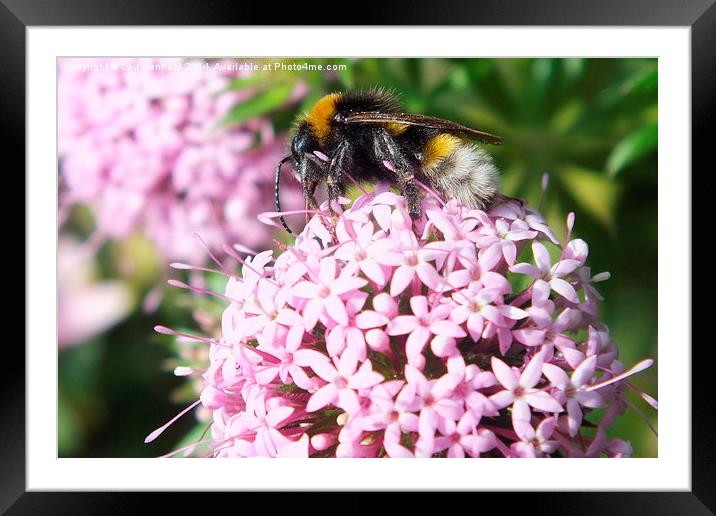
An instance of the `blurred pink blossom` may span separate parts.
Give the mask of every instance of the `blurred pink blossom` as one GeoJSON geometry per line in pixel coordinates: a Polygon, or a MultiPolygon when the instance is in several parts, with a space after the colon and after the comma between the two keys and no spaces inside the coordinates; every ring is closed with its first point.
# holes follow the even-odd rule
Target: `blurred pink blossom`
{"type": "MultiPolygon", "coordinates": [[[[280,456],[315,457],[624,457],[632,452],[627,442],[606,439],[606,432],[626,406],[624,394],[630,387],[628,377],[652,365],[648,359],[627,370],[617,359],[617,350],[598,314],[592,274],[582,272],[587,256],[587,244],[577,238],[560,244],[540,214],[517,201],[507,201],[486,213],[450,201],[444,205],[426,199],[424,216],[414,222],[407,213],[404,199],[380,187],[351,202],[343,198],[332,215],[325,203],[291,245],[274,258],[269,251],[245,259],[242,275],[230,276],[225,293],[216,294],[229,302],[223,321],[223,338],[205,340],[211,348],[211,365],[204,375],[202,403],[213,411],[210,456],[219,457],[280,456]],[[587,415],[592,428],[583,433],[587,415]],[[591,409],[606,408],[601,417],[591,409]],[[574,316],[588,309],[589,317],[574,316]]],[[[272,222],[277,213],[263,215],[272,222]]]]}
{"type": "Polygon", "coordinates": [[[107,329],[123,319],[130,311],[132,304],[131,290],[120,280],[96,280],[97,269],[92,259],[92,250],[86,245],[80,244],[69,236],[61,237],[58,244],[58,341],[61,348],[78,344],[107,329]]]}
{"type": "MultiPolygon", "coordinates": [[[[218,62],[191,61],[175,58],[117,58],[99,59],[60,59],[58,74],[58,139],[62,209],[77,203],[88,203],[94,213],[98,231],[108,238],[122,238],[135,230],[141,230],[153,241],[166,258],[199,261],[205,258],[205,250],[195,246],[191,235],[198,231],[211,249],[220,249],[224,243],[240,243],[251,248],[265,246],[270,242],[270,229],[258,222],[256,214],[271,208],[273,170],[284,149],[284,139],[276,136],[269,120],[258,117],[241,124],[222,128],[219,123],[234,105],[247,99],[252,92],[226,91],[230,81],[247,73],[214,66],[218,62]]],[[[298,85],[294,97],[302,95],[303,87],[298,85]]],[[[286,197],[293,195],[287,188],[286,197]]]]}

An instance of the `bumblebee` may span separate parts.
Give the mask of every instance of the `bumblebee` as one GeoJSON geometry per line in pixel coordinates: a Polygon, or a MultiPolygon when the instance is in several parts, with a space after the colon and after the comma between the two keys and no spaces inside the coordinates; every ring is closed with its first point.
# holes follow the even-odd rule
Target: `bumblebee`
{"type": "MultiPolygon", "coordinates": [[[[348,174],[357,181],[387,181],[397,187],[406,200],[410,215],[417,218],[421,209],[422,189],[418,181],[447,198],[453,198],[472,208],[487,209],[499,195],[499,174],[490,156],[471,140],[498,145],[503,141],[497,136],[450,121],[424,115],[403,113],[395,95],[380,89],[329,94],[318,100],[311,110],[299,118],[291,142],[291,153],[280,161],[275,172],[274,190],[276,207],[280,213],[279,183],[282,164],[291,161],[302,186],[307,206],[317,207],[314,195],[318,183],[325,180],[329,202],[344,194],[348,174]]],[[[291,234],[290,228],[281,216],[283,227],[291,234]]]]}

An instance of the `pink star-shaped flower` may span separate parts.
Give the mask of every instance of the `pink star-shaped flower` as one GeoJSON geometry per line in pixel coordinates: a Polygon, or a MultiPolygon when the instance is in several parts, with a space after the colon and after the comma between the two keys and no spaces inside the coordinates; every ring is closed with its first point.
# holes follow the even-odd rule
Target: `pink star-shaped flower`
{"type": "Polygon", "coordinates": [[[527,312],[514,306],[502,304],[502,293],[495,289],[485,288],[478,282],[472,282],[469,287],[453,294],[453,300],[459,304],[451,312],[450,317],[453,322],[460,324],[467,322],[467,329],[472,339],[476,341],[481,338],[485,325],[488,321],[502,328],[511,327],[514,321],[528,317],[527,312]]]}
{"type": "Polygon", "coordinates": [[[397,268],[393,272],[390,282],[390,295],[395,297],[404,291],[413,281],[417,276],[424,285],[436,291],[440,291],[445,285],[444,279],[437,271],[434,266],[426,257],[425,252],[420,250],[420,246],[415,235],[411,230],[400,234],[400,249],[402,256],[397,268]]]}
{"type": "MultiPolygon", "coordinates": [[[[355,236],[342,243],[332,256],[347,263],[346,272],[352,274],[360,270],[381,289],[387,281],[386,271],[391,267],[399,264],[402,260],[401,254],[392,250],[399,244],[393,239],[379,239],[373,240],[374,228],[372,222],[368,222],[357,229],[355,236]]],[[[345,226],[353,230],[354,224],[345,226]]]]}
{"type": "Polygon", "coordinates": [[[500,251],[508,266],[512,266],[515,262],[517,254],[517,245],[514,243],[524,240],[531,240],[536,237],[537,232],[529,229],[527,223],[520,219],[516,219],[510,222],[503,218],[497,218],[493,224],[480,226],[476,240],[476,244],[483,249],[487,249],[492,246],[496,246],[500,251]]]}
{"type": "Polygon", "coordinates": [[[597,356],[593,355],[584,359],[579,366],[575,369],[570,378],[563,369],[553,364],[543,364],[543,370],[544,374],[558,391],[556,396],[562,403],[566,402],[568,428],[570,436],[576,435],[582,423],[583,413],[580,406],[591,408],[597,408],[604,405],[604,400],[600,394],[594,390],[590,391],[586,389],[594,375],[597,362],[597,356]]]}
{"type": "Polygon", "coordinates": [[[517,457],[530,458],[541,457],[554,453],[559,447],[559,442],[555,440],[550,439],[556,427],[557,421],[557,417],[553,416],[544,419],[538,426],[536,430],[530,425],[526,427],[520,441],[512,444],[511,449],[517,457]]]}
{"type": "Polygon", "coordinates": [[[244,323],[246,325],[244,330],[246,334],[254,334],[261,332],[266,341],[273,341],[279,324],[286,326],[303,325],[303,319],[300,314],[286,306],[291,293],[291,287],[278,287],[275,283],[262,279],[258,282],[257,291],[244,306],[245,314],[254,314],[254,317],[247,317],[244,323]]]}
{"type": "Polygon", "coordinates": [[[537,267],[528,263],[519,263],[510,267],[510,271],[521,274],[526,274],[538,280],[543,280],[549,284],[551,290],[573,303],[579,303],[579,299],[573,286],[563,278],[575,271],[581,264],[579,260],[575,259],[563,259],[552,265],[549,253],[546,247],[541,243],[537,241],[533,241],[532,248],[537,267]]]}
{"type": "Polygon", "coordinates": [[[420,355],[432,334],[445,337],[460,338],[468,334],[456,323],[447,319],[453,308],[446,304],[437,306],[430,310],[430,304],[425,296],[413,296],[409,302],[414,315],[402,315],[395,318],[389,325],[387,334],[392,336],[409,334],[406,345],[406,353],[409,364],[422,368],[425,359],[420,355]]]}
{"type": "Polygon", "coordinates": [[[538,279],[533,285],[532,300],[532,306],[526,310],[535,325],[517,329],[512,332],[516,340],[526,346],[532,347],[548,345],[555,346],[561,350],[568,347],[574,347],[574,339],[567,336],[567,332],[575,328],[581,320],[581,311],[571,308],[566,308],[553,321],[552,314],[556,304],[548,299],[549,287],[547,283],[538,279]]]}
{"type": "Polygon", "coordinates": [[[263,367],[257,369],[255,376],[257,382],[261,385],[268,385],[278,376],[284,384],[294,383],[299,387],[311,392],[316,389],[315,381],[308,377],[302,366],[308,365],[310,358],[310,352],[306,359],[302,360],[302,355],[306,355],[306,350],[299,349],[305,332],[303,326],[293,326],[287,331],[283,346],[275,345],[272,341],[260,340],[257,349],[276,358],[275,362],[263,361],[263,367]]]}
{"type": "Polygon", "coordinates": [[[322,379],[327,383],[312,395],[307,404],[306,412],[314,412],[329,404],[333,404],[343,409],[349,414],[357,412],[360,408],[360,402],[358,398],[357,390],[368,388],[378,384],[383,381],[383,376],[373,371],[370,361],[366,361],[358,369],[358,361],[355,353],[347,350],[332,364],[325,355],[315,351],[308,350],[304,357],[308,366],[322,379]]]}
{"type": "Polygon", "coordinates": [[[320,269],[316,281],[303,281],[299,282],[291,288],[291,293],[298,298],[308,299],[308,303],[303,310],[303,318],[307,331],[312,330],[324,310],[332,320],[339,324],[348,325],[348,315],[341,296],[345,297],[356,291],[367,284],[367,280],[349,275],[337,275],[337,267],[335,258],[327,257],[320,261],[320,269]]]}
{"type": "Polygon", "coordinates": [[[513,426],[519,437],[526,435],[531,424],[531,412],[530,407],[546,412],[555,413],[563,412],[563,408],[558,401],[545,391],[534,388],[539,382],[542,376],[542,370],[544,359],[542,354],[538,353],[529,362],[521,374],[511,368],[500,359],[492,356],[492,369],[498,381],[505,389],[491,396],[490,399],[495,406],[499,410],[512,405],[512,416],[513,426]]]}
{"type": "Polygon", "coordinates": [[[419,436],[415,449],[416,456],[428,457],[435,453],[435,433],[438,428],[443,428],[446,420],[458,421],[462,416],[464,412],[461,401],[451,398],[450,394],[455,386],[457,379],[448,375],[436,380],[429,380],[417,369],[409,365],[405,365],[405,374],[407,384],[401,389],[396,401],[396,406],[402,411],[419,413],[418,422],[418,430],[419,436]]]}
{"type": "Polygon", "coordinates": [[[466,454],[472,457],[479,457],[481,453],[487,452],[496,446],[496,437],[492,431],[482,428],[477,430],[467,431],[468,426],[462,427],[451,421],[448,421],[446,425],[446,432],[435,439],[435,451],[438,452],[447,449],[447,458],[464,458],[466,454]]]}

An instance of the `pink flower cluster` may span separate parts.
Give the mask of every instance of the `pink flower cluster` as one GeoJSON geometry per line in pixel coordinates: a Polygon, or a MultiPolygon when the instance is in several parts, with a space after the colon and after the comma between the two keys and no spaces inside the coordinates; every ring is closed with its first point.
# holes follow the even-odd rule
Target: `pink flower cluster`
{"type": "MultiPolygon", "coordinates": [[[[257,221],[256,215],[271,207],[273,169],[283,153],[284,141],[274,135],[270,121],[260,117],[224,129],[218,124],[234,105],[247,99],[253,93],[226,91],[229,81],[246,73],[232,70],[219,62],[189,61],[181,59],[83,59],[60,59],[58,73],[58,129],[62,209],[77,203],[88,203],[95,215],[98,231],[110,238],[121,238],[135,230],[142,230],[167,258],[199,261],[205,257],[204,250],[192,244],[191,234],[198,231],[212,249],[220,249],[225,242],[236,242],[252,247],[267,245],[270,239],[270,229],[257,221]]],[[[300,86],[295,93],[296,98],[304,93],[300,86]]]]}
{"type": "Polygon", "coordinates": [[[210,339],[210,368],[205,372],[201,403],[214,412],[211,428],[212,455],[216,457],[551,457],[630,456],[630,444],[607,438],[606,431],[625,408],[624,391],[631,387],[627,377],[652,365],[647,359],[626,372],[605,325],[599,319],[594,283],[608,278],[608,274],[592,275],[586,265],[588,246],[582,239],[569,239],[575,217],[569,216],[567,242],[561,245],[540,214],[515,200],[508,200],[485,213],[450,202],[426,200],[422,220],[411,220],[402,197],[380,187],[351,203],[343,198],[332,214],[325,203],[292,245],[274,259],[270,250],[246,259],[240,276],[230,276],[223,298],[230,302],[222,317],[222,339],[210,339]],[[603,409],[598,417],[584,418],[596,409],[603,409]]]}

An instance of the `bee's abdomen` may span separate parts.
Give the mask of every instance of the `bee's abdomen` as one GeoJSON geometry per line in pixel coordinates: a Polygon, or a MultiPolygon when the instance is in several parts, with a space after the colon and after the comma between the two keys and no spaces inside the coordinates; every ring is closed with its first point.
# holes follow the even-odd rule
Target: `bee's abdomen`
{"type": "Polygon", "coordinates": [[[447,198],[453,198],[470,208],[484,209],[488,208],[499,190],[499,174],[490,156],[475,145],[452,135],[443,133],[431,138],[426,144],[421,166],[422,172],[428,181],[447,198]]]}

